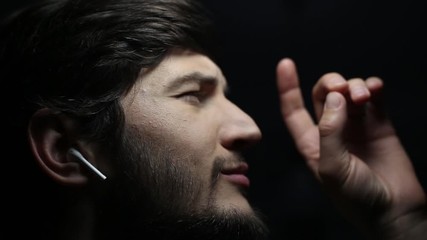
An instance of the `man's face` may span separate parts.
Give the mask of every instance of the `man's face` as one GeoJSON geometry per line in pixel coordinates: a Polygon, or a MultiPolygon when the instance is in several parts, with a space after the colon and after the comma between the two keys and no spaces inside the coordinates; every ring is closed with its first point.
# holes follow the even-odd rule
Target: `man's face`
{"type": "MultiPolygon", "coordinates": [[[[155,222],[167,218],[177,218],[182,219],[190,217],[210,219],[211,215],[219,216],[223,219],[232,218],[254,219],[258,222],[257,216],[244,195],[244,190],[249,187],[249,180],[245,175],[249,167],[240,156],[239,152],[260,140],[261,136],[260,130],[251,118],[226,98],[227,83],[219,68],[206,56],[188,51],[174,51],[155,68],[143,74],[141,78],[122,101],[126,120],[126,128],[120,154],[125,166],[121,167],[126,174],[125,181],[121,181],[121,193],[127,199],[133,199],[132,209],[141,209],[145,218],[154,218],[148,221],[155,222]]],[[[226,220],[224,224],[230,224],[233,220],[226,220]]]]}
{"type": "MultiPolygon", "coordinates": [[[[151,71],[144,74],[142,78],[123,101],[126,120],[126,125],[139,132],[143,142],[149,141],[155,144],[171,159],[167,159],[169,167],[180,168],[188,174],[198,195],[191,198],[194,210],[200,210],[208,208],[217,208],[222,210],[233,209],[247,213],[252,211],[241,190],[249,187],[249,181],[245,175],[248,165],[239,159],[239,151],[258,141],[261,136],[260,130],[251,118],[226,98],[224,94],[227,88],[226,81],[219,68],[206,56],[187,51],[175,51],[151,71]]],[[[165,161],[164,158],[157,161],[165,161]]]]}

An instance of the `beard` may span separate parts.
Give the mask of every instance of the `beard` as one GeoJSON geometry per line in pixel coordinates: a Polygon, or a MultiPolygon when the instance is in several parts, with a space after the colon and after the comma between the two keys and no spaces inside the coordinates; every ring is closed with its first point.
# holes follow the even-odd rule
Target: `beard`
{"type": "Polygon", "coordinates": [[[133,239],[172,239],[237,240],[262,240],[268,238],[268,230],[261,218],[261,214],[255,210],[249,213],[245,213],[237,208],[227,209],[221,209],[214,204],[215,184],[224,162],[234,160],[219,158],[215,159],[211,177],[208,201],[204,204],[200,204],[203,188],[202,179],[192,172],[186,161],[173,161],[176,157],[166,151],[165,146],[153,140],[148,140],[139,134],[138,129],[126,128],[123,138],[117,146],[117,151],[113,154],[115,161],[114,168],[118,170],[116,175],[107,178],[106,188],[97,188],[105,193],[99,195],[96,214],[99,219],[95,233],[96,239],[120,239],[124,240],[133,239]]]}

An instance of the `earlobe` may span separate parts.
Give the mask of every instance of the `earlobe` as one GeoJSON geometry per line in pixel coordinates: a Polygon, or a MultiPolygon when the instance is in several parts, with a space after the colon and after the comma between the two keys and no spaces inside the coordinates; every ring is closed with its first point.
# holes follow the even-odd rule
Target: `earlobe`
{"type": "Polygon", "coordinates": [[[71,125],[65,122],[65,120],[51,110],[46,108],[38,110],[31,118],[28,127],[28,135],[31,149],[36,160],[43,171],[49,175],[52,179],[61,184],[68,185],[83,185],[88,181],[88,177],[82,171],[81,164],[74,159],[68,152],[73,141],[71,125]]]}

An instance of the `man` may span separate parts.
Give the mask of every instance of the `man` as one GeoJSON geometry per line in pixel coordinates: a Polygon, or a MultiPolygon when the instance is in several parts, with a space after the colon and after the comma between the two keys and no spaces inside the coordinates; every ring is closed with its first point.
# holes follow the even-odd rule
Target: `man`
{"type": "MultiPolygon", "coordinates": [[[[10,205],[17,199],[27,200],[8,217],[10,223],[33,227],[32,236],[48,239],[268,239],[268,231],[261,216],[244,195],[250,184],[246,174],[248,166],[242,156],[243,152],[261,139],[261,132],[253,120],[226,98],[228,84],[213,56],[216,47],[211,43],[210,24],[203,15],[203,9],[191,0],[59,0],[39,2],[7,20],[1,29],[1,75],[6,89],[14,92],[12,101],[4,96],[4,111],[8,120],[8,151],[13,151],[15,158],[7,163],[7,169],[22,168],[22,177],[10,190],[10,205]]],[[[277,65],[277,78],[283,117],[309,167],[349,218],[370,237],[384,239],[420,239],[426,228],[425,209],[425,194],[417,180],[409,160],[382,111],[379,100],[383,82],[378,78],[346,80],[336,73],[325,74],[313,89],[318,126],[311,119],[303,104],[295,64],[289,59],[284,59],[277,65]]]]}

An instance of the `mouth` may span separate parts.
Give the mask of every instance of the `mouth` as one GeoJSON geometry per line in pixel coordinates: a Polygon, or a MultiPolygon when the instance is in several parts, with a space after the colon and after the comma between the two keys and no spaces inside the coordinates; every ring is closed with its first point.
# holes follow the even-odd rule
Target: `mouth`
{"type": "Polygon", "coordinates": [[[238,186],[248,188],[250,185],[250,181],[246,174],[247,173],[249,168],[248,164],[242,162],[235,166],[224,168],[221,171],[221,173],[225,179],[238,186]]]}

